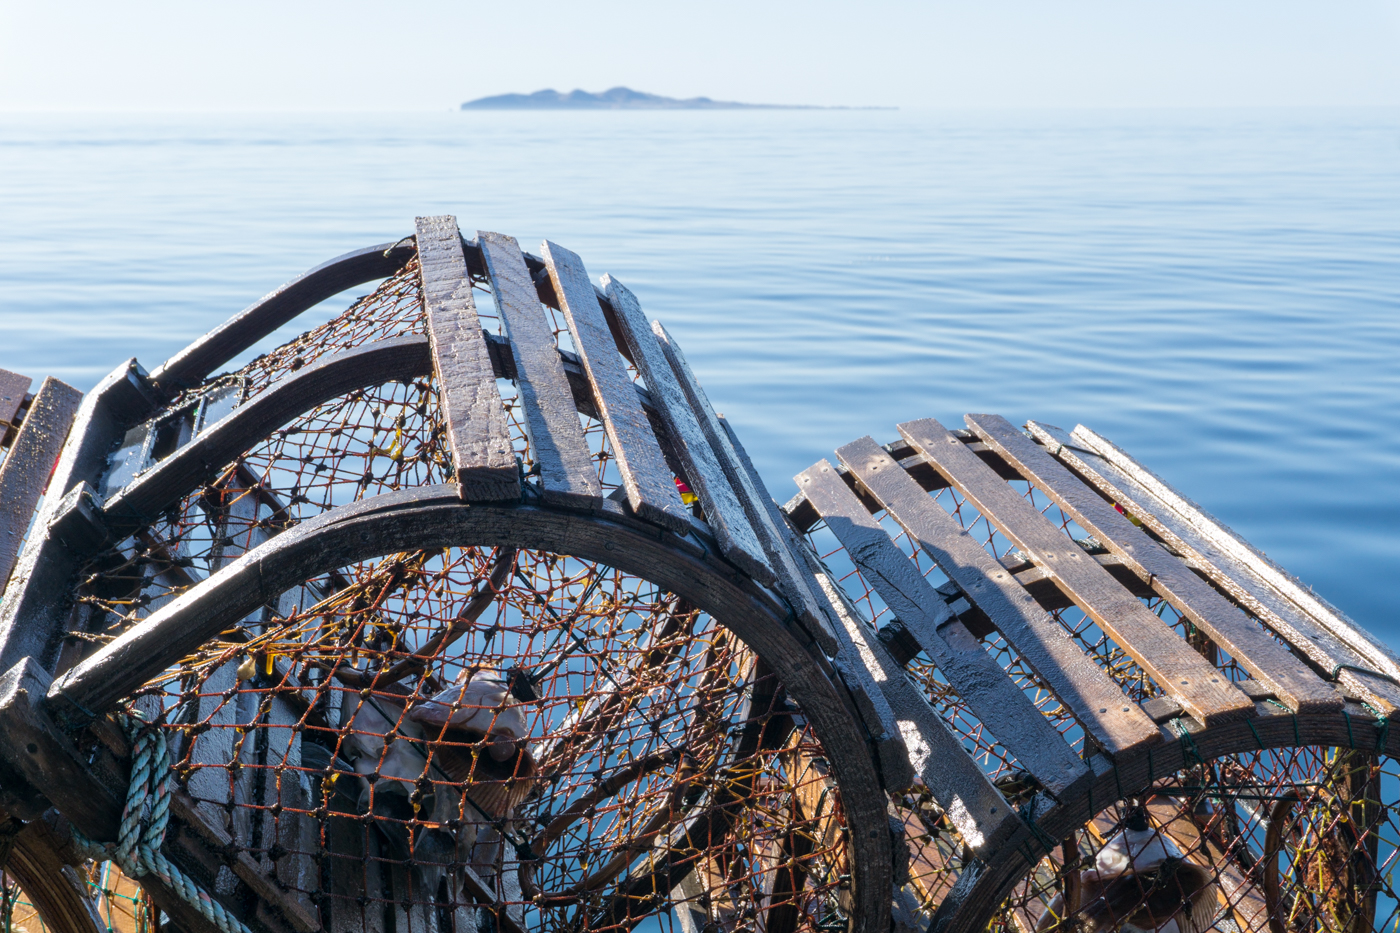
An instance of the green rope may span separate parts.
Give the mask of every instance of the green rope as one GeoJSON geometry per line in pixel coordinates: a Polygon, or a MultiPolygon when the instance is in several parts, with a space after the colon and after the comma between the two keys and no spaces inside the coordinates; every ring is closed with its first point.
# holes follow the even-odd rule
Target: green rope
{"type": "Polygon", "coordinates": [[[1021,853],[1028,865],[1034,865],[1040,861],[1040,855],[1036,854],[1030,844],[1032,838],[1041,845],[1044,854],[1050,853],[1058,845],[1058,841],[1045,832],[1036,822],[1035,815],[1037,797],[1032,796],[1023,807],[1017,811],[1018,816],[1031,832],[1031,839],[1027,839],[1021,847],[1021,853]]]}
{"type": "Polygon", "coordinates": [[[1344,719],[1347,727],[1349,746],[1352,750],[1356,748],[1352,727],[1352,723],[1350,715],[1344,709],[1343,711],[1344,719]]]}
{"type": "Polygon", "coordinates": [[[1192,735],[1179,718],[1171,721],[1172,731],[1177,732],[1183,751],[1183,766],[1188,767],[1204,764],[1205,760],[1196,744],[1192,735]]]}
{"type": "Polygon", "coordinates": [[[1246,719],[1245,721],[1254,737],[1256,741],[1258,749],[1263,750],[1265,746],[1254,725],[1252,719],[1246,719]]]}
{"type": "Polygon", "coordinates": [[[85,856],[99,862],[111,860],[128,876],[135,880],[148,875],[159,878],[224,933],[252,933],[249,929],[167,859],[161,851],[168,824],[171,787],[171,758],[164,730],[147,728],[145,722],[137,716],[121,715],[121,721],[133,747],[131,775],[116,843],[102,843],[92,840],[75,827],[71,830],[76,843],[85,856]]]}

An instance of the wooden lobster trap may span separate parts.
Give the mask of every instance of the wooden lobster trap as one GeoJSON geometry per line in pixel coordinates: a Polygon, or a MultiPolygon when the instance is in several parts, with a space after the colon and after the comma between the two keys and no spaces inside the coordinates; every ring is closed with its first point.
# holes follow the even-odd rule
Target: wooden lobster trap
{"type": "Polygon", "coordinates": [[[6,452],[0,473],[0,791],[4,903],[21,905],[27,927],[280,933],[679,929],[687,932],[825,930],[1355,930],[1395,926],[1393,806],[1400,796],[1388,724],[1400,705],[1400,664],[1382,645],[1098,434],[973,414],[954,432],[930,419],[900,425],[898,442],[855,441],[797,477],[798,496],[778,507],[670,336],[614,278],[595,288],[578,256],[549,242],[536,258],[499,233],[463,238],[453,217],[419,218],[414,237],[341,256],[277,290],[150,373],[129,360],[84,398],[60,383],[0,378],[6,452]],[[342,314],[233,372],[215,372],[268,334],[333,294],[378,282],[342,314]]]}

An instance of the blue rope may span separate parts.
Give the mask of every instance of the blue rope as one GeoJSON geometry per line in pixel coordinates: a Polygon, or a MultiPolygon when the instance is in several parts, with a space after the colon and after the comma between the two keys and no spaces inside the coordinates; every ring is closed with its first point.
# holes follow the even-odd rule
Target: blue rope
{"type": "Polygon", "coordinates": [[[231,914],[196,883],[165,858],[161,851],[169,819],[171,772],[171,758],[164,729],[150,727],[138,716],[121,715],[121,721],[133,747],[131,776],[116,844],[93,841],[74,826],[71,830],[75,842],[84,855],[96,861],[114,861],[129,878],[138,879],[149,874],[159,878],[224,933],[251,933],[248,927],[231,914]]]}

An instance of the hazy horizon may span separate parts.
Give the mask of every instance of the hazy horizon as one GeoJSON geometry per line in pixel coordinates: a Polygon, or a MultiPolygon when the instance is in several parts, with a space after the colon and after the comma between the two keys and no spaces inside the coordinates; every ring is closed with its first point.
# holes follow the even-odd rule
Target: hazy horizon
{"type": "Polygon", "coordinates": [[[235,8],[186,7],[166,0],[119,7],[77,0],[50,5],[0,4],[0,111],[11,113],[405,112],[450,109],[475,98],[545,89],[601,91],[618,85],[668,97],[819,106],[892,106],[904,109],[1107,109],[1400,106],[1400,0],[1364,0],[1344,5],[1245,0],[1225,6],[1192,0],[1166,7],[1078,0],[1052,5],[1012,0],[976,6],[885,2],[853,9],[829,2],[759,7],[722,1],[698,11],[627,2],[585,9],[549,1],[522,8],[429,3],[390,17],[362,0],[284,5],[255,0],[235,8]]]}

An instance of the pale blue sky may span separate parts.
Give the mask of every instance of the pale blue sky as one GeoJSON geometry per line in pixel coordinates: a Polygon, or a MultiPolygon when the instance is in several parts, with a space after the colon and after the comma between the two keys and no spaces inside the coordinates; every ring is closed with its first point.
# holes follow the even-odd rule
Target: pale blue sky
{"type": "Polygon", "coordinates": [[[981,0],[974,2],[761,3],[712,1],[698,4],[529,2],[315,2],[243,0],[237,4],[0,0],[0,111],[435,110],[482,95],[544,88],[601,90],[619,84],[656,93],[764,102],[935,107],[1342,105],[1400,105],[1400,0],[1184,0],[1150,3],[1139,0],[981,0]]]}

